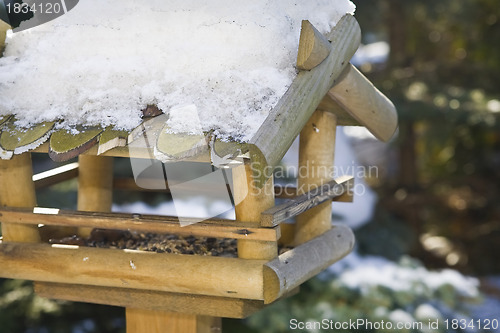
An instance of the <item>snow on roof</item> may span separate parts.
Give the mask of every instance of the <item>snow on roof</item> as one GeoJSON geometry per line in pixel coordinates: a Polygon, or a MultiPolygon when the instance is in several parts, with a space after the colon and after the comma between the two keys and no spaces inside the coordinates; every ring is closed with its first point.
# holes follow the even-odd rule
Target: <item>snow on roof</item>
{"type": "Polygon", "coordinates": [[[64,120],[59,126],[67,127],[74,124],[109,126],[130,130],[141,122],[142,109],[149,105],[156,105],[164,112],[187,109],[200,117],[194,121],[188,117],[175,117],[186,122],[172,126],[188,131],[191,122],[196,126],[202,125],[204,131],[214,130],[219,136],[247,140],[254,134],[292,82],[296,74],[295,64],[302,20],[308,20],[323,33],[330,31],[342,16],[355,10],[354,4],[347,0],[325,0],[303,1],[277,0],[213,0],[209,1],[187,0],[152,0],[145,2],[126,0],[88,0],[80,2],[72,11],[55,20],[38,27],[8,35],[4,57],[0,59],[0,115],[15,114],[18,126],[28,126],[45,121],[64,120]]]}

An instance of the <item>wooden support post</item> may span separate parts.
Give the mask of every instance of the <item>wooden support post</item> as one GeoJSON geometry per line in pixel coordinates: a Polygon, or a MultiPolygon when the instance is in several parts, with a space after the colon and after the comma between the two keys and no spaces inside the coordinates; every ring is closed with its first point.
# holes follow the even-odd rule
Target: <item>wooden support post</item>
{"type": "MultiPolygon", "coordinates": [[[[14,155],[11,160],[4,160],[0,159],[0,206],[19,207],[26,207],[30,208],[36,206],[36,196],[34,184],[32,180],[33,174],[31,156],[30,152],[19,155],[14,155]]],[[[4,241],[27,242],[40,242],[40,237],[37,226],[13,224],[2,220],[2,233],[4,241]]]]}
{"type": "MultiPolygon", "coordinates": [[[[332,180],[333,180],[333,166],[335,142],[337,120],[335,115],[323,111],[317,110],[311,117],[301,132],[300,136],[299,151],[299,160],[298,193],[302,194],[332,180]]],[[[295,244],[298,245],[318,236],[331,229],[331,199],[322,204],[307,211],[297,217],[295,236],[295,244]]]]}
{"type": "MultiPolygon", "coordinates": [[[[78,202],[77,209],[83,211],[87,211],[110,212],[112,204],[113,174],[113,158],[109,157],[88,155],[79,155],[79,162],[78,191],[78,202]]],[[[86,237],[90,236],[91,228],[78,228],[78,234],[82,237],[86,237]]]]}
{"type": "MultiPolygon", "coordinates": [[[[252,163],[247,160],[244,164],[233,169],[233,177],[235,209],[236,220],[250,222],[259,222],[261,218],[261,213],[266,210],[274,206],[274,183],[271,175],[262,188],[257,187],[253,179],[252,163]]],[[[253,241],[238,239],[238,257],[245,259],[274,259],[277,255],[277,242],[269,241],[253,241]]]]}
{"type": "Polygon", "coordinates": [[[216,333],[221,332],[221,318],[206,316],[200,316],[189,314],[169,313],[161,311],[134,309],[127,308],[126,319],[127,333],[168,333],[172,332],[179,333],[216,333]]]}

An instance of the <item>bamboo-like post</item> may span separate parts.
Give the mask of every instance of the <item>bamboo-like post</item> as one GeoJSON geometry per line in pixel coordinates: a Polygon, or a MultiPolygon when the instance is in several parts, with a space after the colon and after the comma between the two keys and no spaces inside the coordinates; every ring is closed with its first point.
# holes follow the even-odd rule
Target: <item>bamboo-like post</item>
{"type": "MultiPolygon", "coordinates": [[[[11,160],[4,160],[0,159],[0,206],[7,207],[23,207],[30,208],[36,206],[36,196],[34,184],[32,179],[33,173],[31,157],[31,153],[26,153],[19,155],[14,155],[11,160]]],[[[13,224],[2,220],[2,236],[5,241],[24,242],[40,242],[40,235],[37,226],[13,224]]]]}
{"type": "Polygon", "coordinates": [[[206,316],[200,316],[189,314],[173,313],[169,313],[161,311],[144,310],[127,308],[126,323],[127,333],[213,333],[221,332],[221,318],[206,316]]]}
{"type": "MultiPolygon", "coordinates": [[[[79,155],[79,162],[78,191],[78,198],[77,209],[81,211],[87,211],[110,212],[112,204],[113,176],[113,158],[100,156],[88,155],[79,155]]],[[[86,237],[90,236],[91,228],[78,228],[78,234],[82,237],[86,237]]]]}
{"type": "MultiPolygon", "coordinates": [[[[311,117],[300,133],[299,152],[299,160],[298,193],[302,194],[332,180],[333,180],[333,166],[337,119],[336,116],[328,112],[317,110],[311,117]]],[[[295,236],[295,244],[298,245],[316,237],[331,229],[331,199],[303,213],[297,217],[295,236]]]]}
{"type": "MultiPolygon", "coordinates": [[[[244,164],[233,169],[234,198],[235,202],[235,213],[237,221],[255,222],[259,222],[261,217],[262,212],[274,206],[274,183],[271,175],[262,188],[257,187],[253,180],[253,171],[251,162],[247,161],[244,164]]],[[[238,257],[245,259],[274,259],[277,255],[277,242],[267,241],[253,241],[240,239],[238,242],[238,257]]],[[[263,172],[261,169],[257,172],[263,172]]]]}

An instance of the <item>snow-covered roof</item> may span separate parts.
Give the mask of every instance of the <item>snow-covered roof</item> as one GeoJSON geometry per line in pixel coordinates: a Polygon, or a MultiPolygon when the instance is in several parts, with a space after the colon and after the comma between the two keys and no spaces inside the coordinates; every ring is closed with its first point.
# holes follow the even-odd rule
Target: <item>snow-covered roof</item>
{"type": "Polygon", "coordinates": [[[349,61],[359,44],[360,32],[352,13],[355,6],[348,0],[319,0],[303,2],[276,0],[237,1],[215,0],[205,3],[194,0],[152,1],[146,6],[131,0],[87,0],[78,4],[72,11],[49,23],[21,32],[8,34],[6,51],[0,61],[0,150],[4,158],[30,150],[48,151],[55,161],[65,160],[91,149],[98,153],[128,156],[145,150],[162,160],[188,158],[224,161],[224,157],[253,152],[269,165],[276,165],[315,109],[322,108],[337,113],[341,123],[367,125],[338,106],[343,103],[328,96],[329,89],[349,66],[349,61]],[[327,57],[319,66],[309,71],[299,71],[295,68],[302,20],[308,20],[325,36],[332,30],[327,57]]]}

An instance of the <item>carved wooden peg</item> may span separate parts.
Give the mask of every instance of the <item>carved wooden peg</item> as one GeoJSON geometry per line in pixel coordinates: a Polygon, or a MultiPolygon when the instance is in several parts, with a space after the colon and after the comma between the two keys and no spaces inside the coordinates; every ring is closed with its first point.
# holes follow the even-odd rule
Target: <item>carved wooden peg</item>
{"type": "Polygon", "coordinates": [[[310,70],[314,68],[324,61],[327,58],[331,51],[331,47],[329,42],[308,20],[303,20],[302,23],[296,67],[301,70],[310,70]]]}

